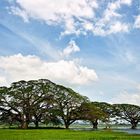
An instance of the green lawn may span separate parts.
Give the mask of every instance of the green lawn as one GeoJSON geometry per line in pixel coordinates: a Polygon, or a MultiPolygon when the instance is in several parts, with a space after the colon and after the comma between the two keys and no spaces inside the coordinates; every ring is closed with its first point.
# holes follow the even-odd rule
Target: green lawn
{"type": "Polygon", "coordinates": [[[29,130],[25,130],[7,129],[0,129],[0,140],[140,140],[140,135],[131,135],[124,133],[117,132],[105,131],[81,131],[63,130],[29,130]]]}

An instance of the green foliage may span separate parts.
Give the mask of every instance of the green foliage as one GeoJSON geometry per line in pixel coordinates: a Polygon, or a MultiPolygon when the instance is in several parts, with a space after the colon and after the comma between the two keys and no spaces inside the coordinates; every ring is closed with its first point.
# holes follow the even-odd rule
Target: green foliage
{"type": "Polygon", "coordinates": [[[138,126],[137,125],[140,121],[140,107],[136,105],[128,104],[114,104],[113,107],[114,105],[116,115],[122,119],[123,119],[129,122],[130,124],[131,122],[132,127],[130,128],[134,129],[138,126]]]}
{"type": "Polygon", "coordinates": [[[77,120],[79,119],[78,109],[81,105],[83,103],[88,101],[87,97],[84,97],[72,90],[73,89],[67,88],[61,85],[57,85],[57,87],[56,85],[57,91],[54,97],[55,104],[54,108],[56,109],[55,113],[58,113],[55,115],[58,115],[62,119],[64,123],[66,128],[68,128],[70,124],[71,124],[77,120]]]}
{"type": "Polygon", "coordinates": [[[107,117],[106,113],[105,113],[99,108],[92,103],[83,103],[81,106],[81,111],[84,113],[81,115],[81,119],[82,118],[86,120],[93,121],[97,119],[102,120],[103,120],[107,117]]]}
{"type": "Polygon", "coordinates": [[[1,106],[1,111],[5,110],[5,112],[9,112],[13,115],[9,115],[15,117],[11,120],[15,119],[21,123],[21,127],[23,128],[27,128],[29,123],[32,121],[34,121],[37,126],[38,124],[38,122],[41,121],[42,116],[45,115],[45,114],[51,107],[53,95],[53,90],[56,85],[50,81],[49,80],[41,79],[40,80],[22,81],[12,83],[10,88],[5,92],[3,91],[5,90],[1,90],[1,95],[2,99],[0,100],[1,106]]]}
{"type": "Polygon", "coordinates": [[[106,127],[108,127],[113,118],[117,120],[118,118],[123,119],[131,123],[133,129],[135,129],[140,121],[140,107],[135,105],[125,104],[116,104],[112,105],[108,103],[102,102],[90,102],[88,98],[77,93],[70,88],[65,87],[61,85],[58,85],[46,79],[41,79],[37,80],[24,81],[24,80],[12,83],[10,87],[0,87],[0,123],[7,123],[10,125],[15,124],[20,124],[19,126],[22,128],[28,128],[29,123],[34,123],[36,128],[39,126],[39,123],[44,123],[46,124],[51,123],[57,125],[63,123],[67,129],[70,125],[77,120],[87,120],[91,122],[93,126],[93,128],[97,128],[98,122],[99,120],[106,123],[106,127]]]}
{"type": "Polygon", "coordinates": [[[106,113],[104,112],[98,107],[93,103],[92,102],[88,102],[88,103],[85,102],[80,106],[79,111],[83,113],[80,115],[81,120],[86,120],[90,121],[93,126],[94,129],[97,129],[98,121],[98,120],[102,120],[102,121],[107,119],[107,117],[108,117],[106,113]]]}
{"type": "Polygon", "coordinates": [[[9,88],[3,87],[0,88],[0,105],[1,116],[5,116],[5,118],[1,117],[1,120],[4,119],[8,121],[10,115],[10,119],[13,123],[15,119],[17,121],[22,125],[19,127],[23,128],[27,128],[29,123],[33,121],[37,128],[39,124],[39,122],[47,122],[49,121],[55,123],[53,124],[60,123],[59,119],[63,120],[64,123],[67,129],[76,119],[77,121],[77,109],[81,104],[87,100],[87,98],[82,96],[71,89],[60,85],[56,85],[56,84],[48,80],[44,79],[38,79],[40,80],[21,81],[12,83],[10,87],[9,88]]]}

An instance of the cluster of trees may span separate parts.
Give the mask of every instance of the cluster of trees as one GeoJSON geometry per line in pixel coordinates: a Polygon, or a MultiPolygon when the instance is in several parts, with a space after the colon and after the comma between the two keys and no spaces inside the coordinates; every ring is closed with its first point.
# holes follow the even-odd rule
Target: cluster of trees
{"type": "Polygon", "coordinates": [[[94,129],[97,129],[98,123],[100,121],[104,122],[108,127],[109,122],[115,119],[115,120],[122,119],[128,121],[132,125],[132,129],[135,129],[140,121],[140,107],[135,105],[127,104],[113,104],[113,105],[103,102],[90,102],[88,98],[77,93],[71,89],[65,87],[61,85],[58,85],[46,79],[38,79],[40,80],[21,81],[12,83],[10,87],[0,87],[0,121],[1,123],[18,124],[20,128],[26,129],[30,123],[34,123],[36,128],[39,127],[39,123],[43,123],[46,124],[51,122],[56,125],[61,123],[65,125],[65,128],[69,128],[70,125],[78,120],[90,121],[94,129]]]}

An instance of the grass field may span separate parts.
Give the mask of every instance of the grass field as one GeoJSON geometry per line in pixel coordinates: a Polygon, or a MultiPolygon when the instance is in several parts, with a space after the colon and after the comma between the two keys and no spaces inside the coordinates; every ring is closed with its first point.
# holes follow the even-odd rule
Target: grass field
{"type": "Polygon", "coordinates": [[[124,133],[117,132],[105,131],[82,131],[64,130],[29,130],[25,130],[7,129],[0,129],[0,140],[140,140],[140,135],[132,135],[124,133]]]}

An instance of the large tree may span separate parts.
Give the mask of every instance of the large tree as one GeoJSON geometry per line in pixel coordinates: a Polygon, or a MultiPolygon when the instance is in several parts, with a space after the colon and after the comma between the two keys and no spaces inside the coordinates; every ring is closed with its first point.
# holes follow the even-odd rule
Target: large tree
{"type": "Polygon", "coordinates": [[[9,100],[7,99],[9,98],[7,92],[8,92],[8,88],[6,87],[0,87],[0,122],[3,123],[7,123],[11,125],[12,124],[15,117],[15,115],[14,117],[10,107],[5,103],[5,100],[9,100]]]}
{"type": "Polygon", "coordinates": [[[71,89],[60,85],[57,85],[57,90],[54,98],[55,102],[56,111],[55,112],[63,121],[66,129],[68,129],[70,125],[74,122],[79,119],[79,113],[83,113],[78,111],[80,110],[78,110],[82,103],[87,101],[88,100],[87,97],[82,96],[71,89]]]}
{"type": "Polygon", "coordinates": [[[35,85],[36,85],[37,91],[35,89],[35,93],[33,94],[37,94],[38,93],[39,98],[37,98],[32,107],[32,111],[33,117],[32,121],[34,122],[36,128],[38,127],[39,123],[40,122],[44,122],[44,120],[49,119],[50,113],[53,108],[53,100],[56,90],[56,84],[48,80],[44,79],[41,79],[36,81],[36,84],[32,83],[35,85]]]}
{"type": "Polygon", "coordinates": [[[48,80],[42,79],[38,80],[24,81],[15,82],[11,84],[10,88],[3,88],[1,91],[2,95],[1,105],[2,103],[1,110],[6,111],[6,112],[12,114],[9,116],[14,116],[14,120],[16,118],[17,121],[21,124],[21,128],[27,128],[30,122],[34,122],[36,127],[38,127],[39,122],[46,120],[48,117],[48,120],[59,120],[56,118],[60,118],[62,119],[64,123],[66,128],[68,128],[70,124],[71,124],[78,119],[79,115],[78,108],[83,102],[87,101],[87,98],[82,96],[71,89],[60,85],[57,85],[48,80]]]}
{"type": "Polygon", "coordinates": [[[29,123],[33,120],[37,127],[43,113],[45,113],[49,107],[53,97],[52,89],[55,87],[55,84],[51,82],[48,80],[41,79],[39,80],[25,81],[21,81],[12,83],[10,88],[6,91],[5,92],[1,90],[4,96],[2,96],[1,103],[2,104],[1,109],[6,109],[5,111],[12,113],[15,117],[16,116],[17,121],[19,121],[21,125],[21,128],[27,128],[29,123]]]}
{"type": "Polygon", "coordinates": [[[116,115],[122,119],[126,120],[127,121],[131,124],[131,128],[134,129],[136,129],[137,126],[140,121],[140,107],[136,105],[128,104],[114,104],[115,109],[116,113],[116,115]]]}

